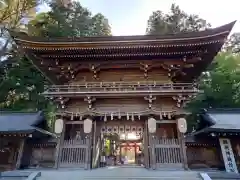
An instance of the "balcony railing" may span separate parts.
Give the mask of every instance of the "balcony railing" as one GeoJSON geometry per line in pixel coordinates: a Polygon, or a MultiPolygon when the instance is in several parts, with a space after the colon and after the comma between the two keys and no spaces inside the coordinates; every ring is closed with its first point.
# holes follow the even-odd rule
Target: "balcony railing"
{"type": "Polygon", "coordinates": [[[154,81],[151,82],[149,81],[145,82],[89,82],[81,84],[73,85],[53,85],[46,88],[44,94],[46,95],[69,94],[67,95],[74,94],[78,95],[85,94],[102,94],[100,93],[107,94],[128,93],[132,94],[133,93],[168,93],[179,92],[190,93],[199,92],[198,88],[193,84],[191,83],[165,83],[154,81]]]}

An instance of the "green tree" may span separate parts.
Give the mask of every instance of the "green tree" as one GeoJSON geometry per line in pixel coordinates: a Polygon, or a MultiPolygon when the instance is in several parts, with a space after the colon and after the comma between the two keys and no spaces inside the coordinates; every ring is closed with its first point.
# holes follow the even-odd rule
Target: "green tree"
{"type": "MultiPolygon", "coordinates": [[[[48,83],[39,71],[35,69],[35,68],[27,58],[23,57],[17,53],[13,47],[12,50],[11,55],[6,58],[8,59],[0,63],[0,91],[1,89],[0,98],[0,110],[21,111],[29,111],[44,110],[51,125],[54,118],[55,106],[41,95],[44,90],[44,84],[48,85],[48,83]]],[[[101,13],[91,17],[91,13],[87,9],[82,7],[79,3],[74,3],[64,7],[59,1],[53,1],[51,4],[51,11],[47,13],[40,13],[28,25],[29,34],[31,35],[43,37],[75,37],[97,35],[95,36],[104,35],[110,35],[111,31],[106,18],[101,13]]]]}
{"type": "Polygon", "coordinates": [[[1,23],[0,30],[0,36],[1,40],[0,49],[0,55],[1,57],[7,54],[9,49],[11,49],[11,43],[12,45],[11,39],[8,33],[8,29],[23,29],[24,27],[23,23],[22,22],[23,18],[27,18],[31,17],[35,15],[35,7],[39,4],[38,2],[40,1],[36,0],[1,0],[0,3],[0,25],[1,23]]]}
{"type": "Polygon", "coordinates": [[[93,36],[100,36],[111,35],[111,29],[107,19],[103,15],[99,13],[93,16],[89,10],[81,6],[80,2],[73,2],[70,7],[63,6],[56,2],[50,4],[51,8],[51,12],[43,13],[39,14],[36,18],[29,22],[28,29],[29,29],[28,33],[33,36],[56,37],[72,37],[93,36]]]}
{"type": "Polygon", "coordinates": [[[47,104],[45,99],[39,94],[44,91],[43,82],[45,82],[44,78],[32,65],[30,61],[26,58],[22,58],[19,60],[17,60],[11,63],[11,67],[5,77],[1,84],[1,93],[0,100],[1,104],[0,105],[1,109],[5,110],[22,111],[35,111],[41,109],[45,109],[47,104]]]}
{"type": "Polygon", "coordinates": [[[204,109],[225,108],[240,108],[240,70],[239,66],[240,60],[240,55],[234,55],[230,53],[224,53],[222,52],[215,58],[213,63],[210,66],[206,72],[202,73],[201,79],[199,83],[201,92],[191,102],[187,104],[186,109],[193,113],[187,117],[188,121],[188,130],[190,133],[193,129],[199,129],[199,123],[200,123],[198,114],[204,109]]]}
{"type": "Polygon", "coordinates": [[[149,18],[147,25],[146,33],[149,34],[172,34],[182,32],[196,31],[203,30],[211,26],[205,20],[194,14],[190,15],[181,10],[179,6],[172,4],[170,9],[170,13],[166,14],[159,10],[152,13],[152,14],[149,18]]]}
{"type": "Polygon", "coordinates": [[[208,71],[203,73],[200,83],[200,89],[203,90],[203,93],[199,93],[199,95],[192,101],[188,104],[188,108],[194,113],[200,112],[198,111],[203,108],[209,109],[210,108],[235,108],[240,107],[240,69],[239,65],[240,61],[240,55],[235,55],[227,53],[221,53],[215,58],[214,62],[208,71]]]}

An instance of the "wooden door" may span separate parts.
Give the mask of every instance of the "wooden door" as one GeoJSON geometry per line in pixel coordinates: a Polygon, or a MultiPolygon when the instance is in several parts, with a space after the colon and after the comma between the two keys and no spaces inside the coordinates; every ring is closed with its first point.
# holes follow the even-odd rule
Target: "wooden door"
{"type": "Polygon", "coordinates": [[[64,140],[61,143],[60,152],[59,163],[58,167],[66,167],[83,168],[87,169],[90,167],[91,161],[90,163],[91,151],[91,135],[86,135],[83,131],[83,126],[82,122],[76,122],[72,121],[71,123],[67,124],[66,125],[65,130],[66,128],[64,140]]]}

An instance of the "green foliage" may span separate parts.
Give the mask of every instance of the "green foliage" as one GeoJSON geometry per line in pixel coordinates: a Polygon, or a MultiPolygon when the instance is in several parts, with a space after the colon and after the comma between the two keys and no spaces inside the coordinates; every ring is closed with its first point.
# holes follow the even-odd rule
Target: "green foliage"
{"type": "Polygon", "coordinates": [[[179,6],[172,4],[170,11],[170,13],[166,14],[159,10],[152,13],[152,14],[149,18],[147,25],[146,33],[149,34],[172,34],[182,32],[196,31],[203,30],[211,26],[205,21],[207,20],[202,19],[197,15],[191,14],[193,15],[190,15],[181,10],[179,6]]]}
{"type": "MultiPolygon", "coordinates": [[[[55,105],[50,102],[41,95],[44,89],[44,84],[48,85],[48,83],[39,71],[37,71],[30,61],[26,58],[21,58],[15,62],[14,59],[11,63],[0,67],[5,67],[5,71],[8,73],[5,73],[0,85],[1,92],[0,99],[0,109],[4,111],[21,111],[25,112],[38,111],[44,111],[45,114],[48,121],[49,127],[52,127],[54,119],[55,105]]],[[[11,61],[7,60],[6,62],[11,61]]]]}
{"type": "Polygon", "coordinates": [[[225,53],[220,53],[215,59],[212,68],[202,76],[200,83],[200,89],[203,90],[203,93],[200,93],[193,101],[188,104],[188,108],[194,113],[198,113],[200,109],[205,108],[207,109],[212,108],[235,108],[240,107],[240,65],[239,67],[240,61],[240,55],[236,55],[225,53]]]}
{"type": "MultiPolygon", "coordinates": [[[[44,111],[50,127],[53,125],[56,110],[55,106],[40,94],[44,91],[44,85],[48,85],[48,83],[42,75],[27,58],[21,57],[13,50],[11,54],[4,62],[0,62],[0,87],[1,91],[0,96],[0,109],[6,111],[35,111],[40,110],[44,111]]],[[[69,37],[92,36],[111,35],[111,30],[107,20],[101,13],[91,16],[91,13],[87,9],[82,7],[79,2],[74,2],[71,7],[66,7],[62,5],[57,1],[52,1],[51,5],[51,11],[46,13],[41,13],[36,16],[35,19],[31,20],[28,26],[29,35],[44,37],[69,37]]]]}
{"type": "Polygon", "coordinates": [[[108,23],[108,21],[103,15],[99,13],[93,16],[89,10],[81,6],[80,2],[73,2],[71,7],[65,7],[56,2],[50,4],[51,8],[51,12],[43,13],[39,14],[34,20],[30,21],[28,27],[28,31],[29,35],[35,36],[50,37],[71,37],[92,36],[96,36],[111,35],[111,29],[108,23]]]}
{"type": "Polygon", "coordinates": [[[1,84],[1,90],[0,103],[1,109],[5,110],[22,111],[34,111],[44,109],[48,106],[44,97],[39,94],[43,92],[45,80],[43,76],[34,68],[29,60],[25,58],[20,58],[17,62],[13,63],[12,62],[12,66],[8,71],[5,78],[1,84]]]}

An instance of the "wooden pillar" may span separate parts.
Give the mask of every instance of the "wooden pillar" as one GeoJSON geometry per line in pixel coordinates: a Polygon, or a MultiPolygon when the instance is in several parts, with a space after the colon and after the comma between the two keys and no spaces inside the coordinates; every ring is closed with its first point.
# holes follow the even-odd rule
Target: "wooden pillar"
{"type": "Polygon", "coordinates": [[[16,169],[19,169],[21,165],[21,161],[23,156],[24,147],[25,143],[25,139],[22,139],[20,143],[19,148],[17,160],[16,165],[16,169]]]}
{"type": "Polygon", "coordinates": [[[57,141],[56,149],[55,154],[55,163],[54,168],[58,168],[59,167],[60,159],[61,161],[62,150],[62,146],[64,142],[64,138],[66,126],[65,122],[64,121],[63,129],[61,134],[59,134],[57,141]]]}
{"type": "Polygon", "coordinates": [[[186,171],[188,168],[188,163],[187,158],[186,147],[185,138],[183,133],[180,133],[180,140],[182,152],[183,160],[183,166],[186,171]]]}
{"type": "Polygon", "coordinates": [[[97,150],[97,146],[96,137],[97,137],[96,132],[96,121],[94,121],[93,124],[93,130],[92,134],[93,136],[92,141],[93,139],[92,146],[92,162],[91,162],[92,164],[92,168],[96,168],[97,166],[97,161],[98,163],[97,158],[98,158],[97,155],[98,154],[97,150]]]}
{"type": "Polygon", "coordinates": [[[86,136],[86,142],[88,146],[88,148],[86,150],[86,158],[85,165],[84,169],[90,169],[90,165],[92,161],[91,160],[91,156],[92,142],[92,138],[91,133],[88,133],[86,136]]]}
{"type": "Polygon", "coordinates": [[[60,137],[57,138],[57,143],[55,153],[55,161],[54,168],[58,168],[58,161],[60,149],[60,145],[62,134],[58,136],[60,137]]]}
{"type": "Polygon", "coordinates": [[[183,167],[186,171],[188,168],[188,164],[187,160],[186,147],[185,141],[184,134],[179,132],[179,130],[177,126],[177,122],[176,125],[178,137],[179,142],[180,146],[181,156],[181,160],[183,164],[183,167]]]}
{"type": "Polygon", "coordinates": [[[149,143],[149,137],[148,130],[147,121],[145,121],[144,128],[144,135],[143,133],[144,143],[143,141],[144,145],[143,143],[144,147],[144,163],[146,168],[150,168],[150,164],[149,159],[150,159],[149,155],[150,157],[149,152],[150,148],[149,143]]]}
{"type": "Polygon", "coordinates": [[[83,125],[84,131],[86,134],[86,142],[87,144],[85,160],[85,169],[90,169],[92,162],[91,158],[92,152],[92,142],[93,126],[93,120],[89,118],[88,118],[84,120],[84,124],[83,125]]]}
{"type": "Polygon", "coordinates": [[[150,141],[151,153],[150,151],[151,157],[151,165],[152,169],[156,169],[156,161],[155,146],[155,138],[156,138],[154,133],[149,133],[150,141]]]}

